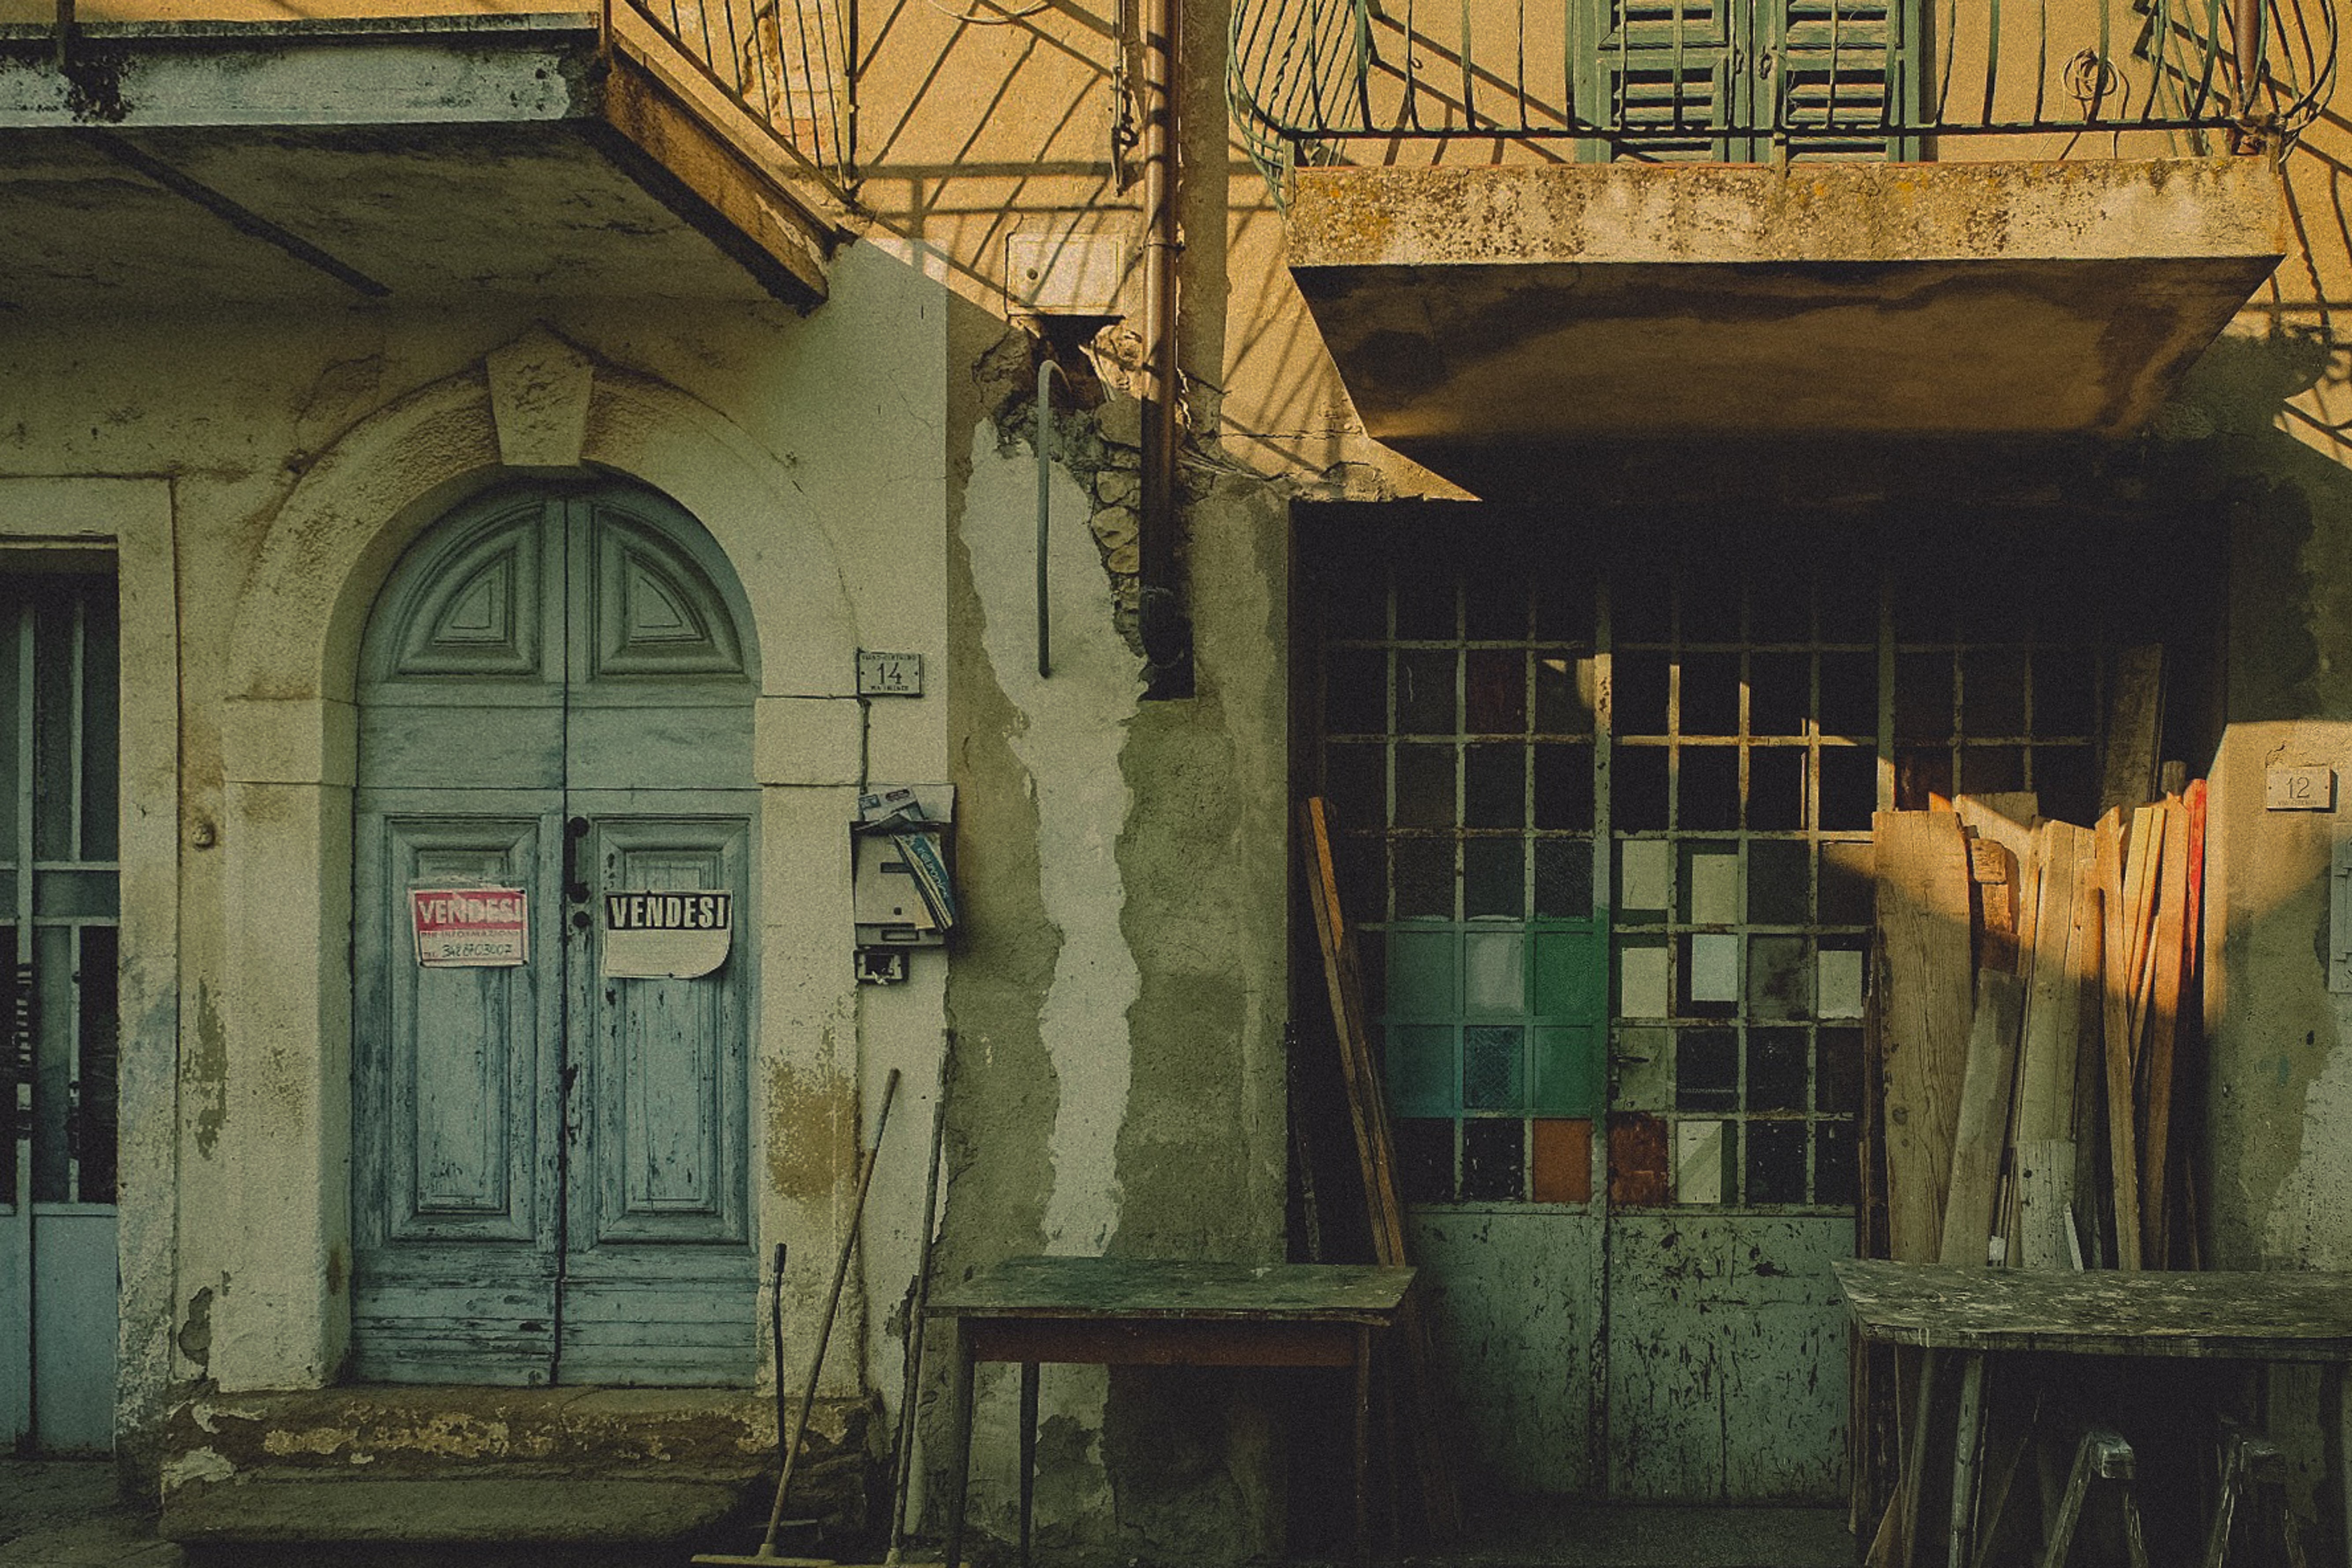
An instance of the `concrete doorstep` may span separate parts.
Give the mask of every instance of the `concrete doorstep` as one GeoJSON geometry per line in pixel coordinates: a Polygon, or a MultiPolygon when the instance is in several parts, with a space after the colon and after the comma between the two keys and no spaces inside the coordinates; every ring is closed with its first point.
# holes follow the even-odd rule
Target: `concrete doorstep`
{"type": "MultiPolygon", "coordinates": [[[[1618,1507],[1570,1509],[1474,1519],[1466,1540],[1442,1553],[1409,1555],[1398,1568],[1844,1568],[1855,1560],[1842,1510],[1827,1509],[1618,1507]]],[[[207,1563],[233,1562],[279,1568],[341,1568],[352,1560],[341,1548],[236,1550],[226,1557],[200,1549],[193,1555],[156,1537],[154,1515],[121,1497],[111,1461],[0,1460],[0,1568],[201,1568],[207,1563]]],[[[576,1546],[536,1554],[540,1560],[582,1568],[603,1568],[604,1553],[576,1546]]],[[[478,1547],[423,1549],[412,1555],[416,1563],[484,1560],[478,1547]]]]}
{"type": "Polygon", "coordinates": [[[156,1538],[153,1516],[127,1502],[120,1494],[117,1471],[111,1460],[0,1460],[0,1568],[179,1568],[184,1560],[179,1548],[156,1538]]]}

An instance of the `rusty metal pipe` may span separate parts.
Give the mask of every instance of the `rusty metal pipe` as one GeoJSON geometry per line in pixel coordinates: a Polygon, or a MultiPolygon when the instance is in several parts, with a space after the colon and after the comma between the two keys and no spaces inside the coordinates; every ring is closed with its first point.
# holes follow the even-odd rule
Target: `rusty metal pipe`
{"type": "Polygon", "coordinates": [[[2235,58],[2239,87],[2241,118],[2255,113],[2255,95],[2260,79],[2261,67],[2259,36],[2262,0],[2234,0],[2232,18],[2235,58]]]}
{"type": "Polygon", "coordinates": [[[1179,52],[1181,0],[1139,0],[1138,19],[1143,61],[1140,111],[1145,225],[1143,296],[1144,338],[1142,489],[1139,531],[1139,619],[1146,662],[1147,697],[1189,697],[1192,693],[1191,633],[1176,583],[1174,468],[1178,441],[1176,405],[1180,386],[1177,363],[1179,52]]]}

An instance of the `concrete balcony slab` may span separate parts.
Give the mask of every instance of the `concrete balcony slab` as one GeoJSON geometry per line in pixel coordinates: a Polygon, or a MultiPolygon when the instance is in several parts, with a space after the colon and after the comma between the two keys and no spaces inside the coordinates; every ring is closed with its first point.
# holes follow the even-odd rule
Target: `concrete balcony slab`
{"type": "Polygon", "coordinates": [[[837,229],[800,205],[753,150],[734,145],[634,60],[607,56],[594,16],[568,14],[249,23],[95,24],[77,34],[60,65],[48,30],[18,25],[0,28],[0,309],[296,306],[561,291],[568,296],[819,302],[837,229]]]}
{"type": "Polygon", "coordinates": [[[2121,435],[2136,430],[2287,251],[2288,217],[2278,172],[2265,158],[2148,162],[1794,165],[1570,165],[1298,170],[1286,219],[1290,267],[1370,434],[1441,471],[1462,451],[1674,437],[2121,435]]]}

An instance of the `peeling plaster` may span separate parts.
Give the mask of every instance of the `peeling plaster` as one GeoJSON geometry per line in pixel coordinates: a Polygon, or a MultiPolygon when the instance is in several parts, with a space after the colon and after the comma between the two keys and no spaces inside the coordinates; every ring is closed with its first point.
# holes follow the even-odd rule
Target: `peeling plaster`
{"type": "Polygon", "coordinates": [[[2274,1194],[2266,1219],[2263,1250],[2265,1264],[2317,1269],[2352,1269],[2352,1210],[2342,1199],[2352,1188],[2352,1143],[2342,1131],[2352,1125],[2352,997],[2333,997],[2337,1016],[2339,1041],[2305,1089],[2298,1151],[2294,1163],[2274,1194]]]}
{"type": "Polygon", "coordinates": [[[1050,535],[1055,675],[1039,679],[1034,647],[1034,455],[999,456],[990,430],[976,432],[963,530],[982,612],[982,643],[1001,689],[1020,713],[1007,744],[1024,769],[1037,807],[1042,901],[1062,940],[1039,1017],[1040,1036],[1057,1081],[1058,1098],[1048,1148],[1054,1175],[1041,1228],[1050,1255],[1098,1255],[1118,1229],[1122,1196],[1115,1156],[1131,1086],[1128,1013],[1140,996],[1141,974],[1115,915],[1128,897],[1115,851],[1134,802],[1119,763],[1141,689],[1132,655],[1117,631],[1098,549],[1083,521],[1089,498],[1058,468],[1051,496],[1059,526],[1050,535]]]}

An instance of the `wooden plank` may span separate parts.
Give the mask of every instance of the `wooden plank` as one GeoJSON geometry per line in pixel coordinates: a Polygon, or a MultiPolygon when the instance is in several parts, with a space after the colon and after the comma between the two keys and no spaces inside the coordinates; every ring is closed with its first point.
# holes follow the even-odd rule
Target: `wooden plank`
{"type": "Polygon", "coordinates": [[[2035,874],[2035,826],[2041,821],[2038,795],[2032,792],[2005,792],[1955,796],[1954,809],[1971,836],[1971,868],[1978,883],[1982,931],[1979,945],[1979,964],[2018,970],[2021,962],[2021,946],[2032,929],[2030,885],[2035,874]],[[1990,875],[1994,858],[2006,860],[2006,879],[1990,875]]]}
{"type": "Polygon", "coordinates": [[[1940,1261],[1949,1264],[1984,1264],[1992,1230],[2024,999],[2024,984],[2014,974],[1988,969],[1979,973],[1939,1250],[1940,1261]]]}
{"type": "Polygon", "coordinates": [[[2352,1273],[2315,1271],[2042,1272],[1853,1260],[1832,1265],[1854,1321],[1866,1339],[1901,1345],[2009,1352],[2050,1350],[2083,1354],[2284,1361],[2327,1364],[2352,1364],[2352,1273]]]}
{"type": "Polygon", "coordinates": [[[2074,965],[2079,922],[2075,891],[2078,865],[2077,836],[2084,830],[2053,821],[2042,827],[2042,874],[2032,945],[2032,968],[2020,1064],[2015,1139],[2020,1143],[2071,1138],[2080,1020],[2079,974],[2074,965]]]}
{"type": "Polygon", "coordinates": [[[2164,679],[2163,650],[2159,645],[2140,645],[2118,650],[2105,737],[2100,810],[2137,807],[2155,796],[2158,776],[2164,679]]]}
{"type": "Polygon", "coordinates": [[[1393,1137],[1378,1066],[1372,1055],[1352,933],[1340,909],[1326,805],[1321,797],[1308,797],[1301,805],[1302,841],[1307,856],[1309,902],[1323,958],[1328,994],[1359,1156],[1376,1263],[1402,1267],[1406,1261],[1402,1205],[1394,1174],[1393,1137]]]}
{"type": "Polygon", "coordinates": [[[1881,1000],[1884,1122],[1888,1178],[1890,1253],[1895,1258],[1925,1261],[1937,1256],[1967,1059],[1973,1000],[1967,849],[1958,817],[1951,813],[1879,812],[1874,816],[1878,929],[1885,949],[1887,985],[1881,1000]]]}
{"type": "Polygon", "coordinates": [[[2163,841],[2168,820],[2160,806],[2146,805],[2134,809],[2124,887],[2130,936],[2129,955],[2126,966],[2131,995],[2130,1047],[2136,1063],[2139,1041],[2145,1031],[2144,999],[2151,973],[2149,963],[2163,841]]]}
{"type": "Polygon", "coordinates": [[[2021,1211],[2018,1263],[2025,1269],[2074,1269],[2076,1246],[2073,1238],[2076,1146],[2070,1139],[2021,1140],[2016,1148],[2021,1211]]]}
{"type": "Polygon", "coordinates": [[[2120,811],[2110,811],[2100,819],[2096,832],[2106,961],[2102,966],[2102,1042],[2112,1198],[2116,1221],[2117,1268],[2133,1270],[2141,1267],[2139,1204],[2130,1026],[2132,995],[2127,957],[2131,945],[2124,889],[2125,842],[2120,811]]]}
{"type": "Polygon", "coordinates": [[[2150,1256],[2163,1258],[2166,1237],[2163,1220],[2175,1047],[2180,1010],[2183,1005],[2189,873],[2190,823],[2185,804],[2172,800],[2164,810],[2170,821],[2167,828],[2154,942],[2152,991],[2145,1057],[2140,1064],[2146,1134],[2142,1148],[2139,1182],[2144,1215],[2144,1246],[2150,1256]]]}
{"type": "MultiPolygon", "coordinates": [[[[1320,797],[1307,797],[1300,805],[1303,845],[1307,853],[1309,901],[1320,944],[1351,1118],[1357,1139],[1376,1264],[1405,1266],[1404,1215],[1396,1177],[1392,1131],[1379,1065],[1371,1051],[1356,947],[1340,905],[1326,805],[1320,797]]],[[[1409,1442],[1429,1531],[1436,1540],[1449,1539],[1460,1529],[1460,1505],[1446,1449],[1447,1415],[1434,1382],[1434,1361],[1426,1322],[1413,1300],[1408,1297],[1399,1324],[1411,1392],[1418,1415],[1409,1442]]]]}

